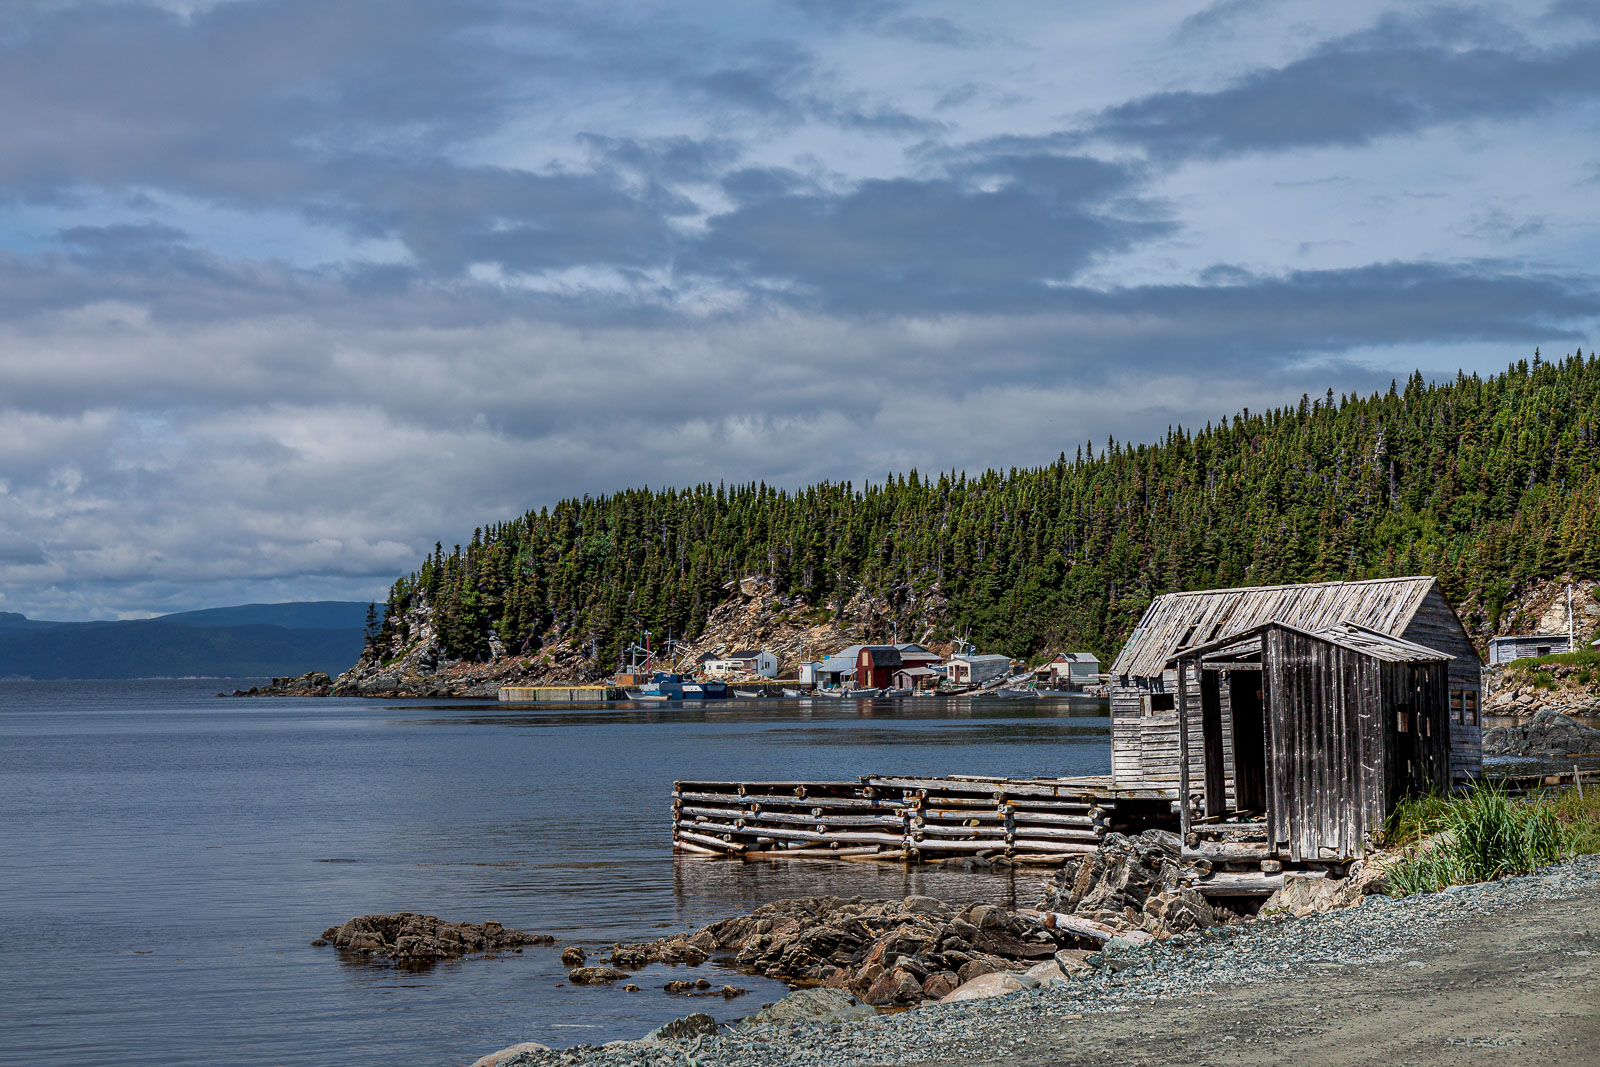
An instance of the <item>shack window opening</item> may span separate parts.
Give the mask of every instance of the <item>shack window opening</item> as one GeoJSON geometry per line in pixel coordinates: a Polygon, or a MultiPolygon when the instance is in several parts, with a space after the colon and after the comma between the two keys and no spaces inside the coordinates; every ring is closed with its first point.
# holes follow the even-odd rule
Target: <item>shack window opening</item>
{"type": "Polygon", "coordinates": [[[1478,703],[1478,693],[1474,691],[1465,691],[1464,695],[1465,701],[1465,717],[1464,722],[1474,725],[1481,725],[1480,711],[1478,703]]]}
{"type": "Polygon", "coordinates": [[[1537,646],[1536,652],[1537,656],[1542,657],[1550,655],[1552,651],[1552,646],[1548,645],[1537,646]]]}
{"type": "Polygon", "coordinates": [[[1396,710],[1396,728],[1399,733],[1406,733],[1410,732],[1408,711],[1403,710],[1396,710]]]}
{"type": "Polygon", "coordinates": [[[1465,724],[1466,720],[1464,716],[1465,694],[1462,690],[1452,690],[1450,694],[1450,704],[1452,720],[1459,724],[1465,724]]]}
{"type": "Polygon", "coordinates": [[[1175,693],[1159,692],[1149,694],[1143,698],[1144,714],[1150,715],[1174,711],[1176,706],[1175,701],[1175,693]]]}

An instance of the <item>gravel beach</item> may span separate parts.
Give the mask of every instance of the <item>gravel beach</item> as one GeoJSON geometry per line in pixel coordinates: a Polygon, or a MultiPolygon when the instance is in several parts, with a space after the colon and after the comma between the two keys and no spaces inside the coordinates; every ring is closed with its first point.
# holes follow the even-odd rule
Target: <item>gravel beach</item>
{"type": "Polygon", "coordinates": [[[526,1053],[510,1062],[522,1067],[696,1064],[705,1067],[788,1064],[827,1067],[859,1064],[1238,1063],[1301,1053],[1318,1063],[1457,1063],[1491,1056],[1499,1064],[1600,1063],[1600,858],[1592,855],[1521,877],[1400,899],[1369,896],[1361,906],[1329,914],[1220,928],[1116,953],[1094,974],[1065,987],[1022,991],[991,1000],[923,1007],[856,1023],[751,1027],[696,1041],[647,1046],[634,1043],[526,1053]]]}

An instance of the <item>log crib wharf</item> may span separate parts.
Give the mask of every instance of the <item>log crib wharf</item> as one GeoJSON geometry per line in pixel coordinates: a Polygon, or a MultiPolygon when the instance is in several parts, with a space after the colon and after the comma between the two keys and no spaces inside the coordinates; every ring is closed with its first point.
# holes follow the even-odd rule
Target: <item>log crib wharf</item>
{"type": "Polygon", "coordinates": [[[672,800],[674,850],[679,852],[749,859],[835,859],[916,863],[993,854],[1028,864],[1058,864],[1071,857],[1095,851],[1108,831],[1136,832],[1154,825],[1177,825],[1177,790],[1161,784],[1116,783],[1108,776],[1061,778],[1011,778],[978,776],[908,777],[865,775],[853,780],[797,782],[675,782],[672,800]]]}

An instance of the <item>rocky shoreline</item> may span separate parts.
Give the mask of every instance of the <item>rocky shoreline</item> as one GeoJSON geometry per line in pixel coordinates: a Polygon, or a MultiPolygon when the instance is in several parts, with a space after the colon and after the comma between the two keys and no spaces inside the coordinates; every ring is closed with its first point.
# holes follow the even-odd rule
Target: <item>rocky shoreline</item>
{"type": "MultiPolygon", "coordinates": [[[[1600,857],[1584,857],[1524,876],[1395,900],[1381,895],[1362,896],[1354,907],[1297,917],[1283,910],[1264,920],[1202,928],[1137,945],[1118,938],[1086,958],[1086,971],[1066,982],[1019,986],[999,999],[931,1004],[900,1013],[846,1017],[781,1007],[804,994],[808,1003],[822,993],[843,1004],[844,990],[803,990],[731,1029],[692,1027],[693,1036],[667,1037],[557,1050],[505,1050],[481,1061],[503,1067],[613,1067],[694,1063],[707,1067],[790,1064],[801,1067],[938,1062],[1035,1063],[1020,1051],[1078,1021],[1098,1017],[1108,1026],[1118,1023],[1126,1012],[1174,999],[1266,982],[1287,983],[1313,972],[1330,974],[1367,964],[1396,964],[1446,940],[1458,924],[1571,897],[1600,904],[1600,857]]],[[[1207,1027],[1203,1017],[1185,1028],[1207,1027]]]]}

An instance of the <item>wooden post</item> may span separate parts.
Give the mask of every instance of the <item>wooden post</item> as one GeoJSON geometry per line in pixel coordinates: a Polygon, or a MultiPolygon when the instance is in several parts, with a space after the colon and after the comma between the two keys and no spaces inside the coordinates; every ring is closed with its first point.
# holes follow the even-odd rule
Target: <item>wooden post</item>
{"type": "Polygon", "coordinates": [[[1183,838],[1186,842],[1191,829],[1190,792],[1190,762],[1187,705],[1188,688],[1187,684],[1188,662],[1180,658],[1178,664],[1177,695],[1176,699],[1180,762],[1179,773],[1180,828],[1183,838]]]}

